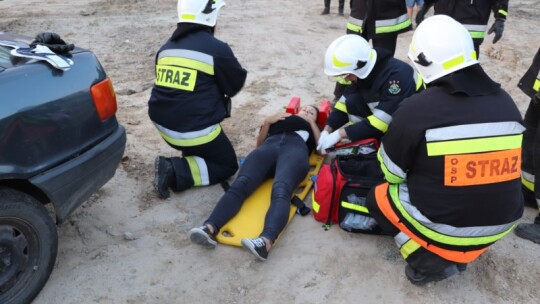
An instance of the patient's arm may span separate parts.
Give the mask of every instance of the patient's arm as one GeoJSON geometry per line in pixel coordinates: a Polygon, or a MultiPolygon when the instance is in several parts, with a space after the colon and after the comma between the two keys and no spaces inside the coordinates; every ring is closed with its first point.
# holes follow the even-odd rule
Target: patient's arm
{"type": "Polygon", "coordinates": [[[266,118],[261,125],[258,136],[256,142],[256,147],[259,147],[263,143],[266,138],[268,134],[269,126],[274,123],[280,120],[282,120],[291,115],[290,113],[285,113],[282,112],[275,114],[266,118]]]}

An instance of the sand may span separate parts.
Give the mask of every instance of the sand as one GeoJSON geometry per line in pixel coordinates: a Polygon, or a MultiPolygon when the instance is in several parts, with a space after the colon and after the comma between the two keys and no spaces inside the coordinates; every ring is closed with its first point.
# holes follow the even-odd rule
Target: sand
{"type": "MultiPolygon", "coordinates": [[[[156,155],[172,156],[178,153],[163,142],[147,117],[147,103],[154,78],[154,56],[159,47],[168,39],[176,24],[176,1],[152,0],[74,0],[70,1],[0,0],[0,30],[33,36],[42,31],[52,31],[60,34],[66,41],[93,50],[115,84],[118,100],[118,120],[127,130],[128,141],[124,159],[114,178],[84,204],[59,228],[59,252],[52,275],[34,303],[453,303],[538,303],[540,296],[540,245],[518,238],[512,233],[493,246],[464,272],[447,280],[420,288],[410,284],[404,276],[405,264],[391,238],[347,233],[335,226],[327,232],[311,217],[295,217],[265,263],[260,262],[241,248],[222,245],[211,251],[191,244],[186,233],[205,219],[223,192],[219,185],[194,189],[160,200],[153,191],[153,160],[156,155]]],[[[258,126],[265,116],[282,110],[293,96],[301,97],[303,104],[319,104],[322,99],[332,97],[333,85],[322,72],[322,59],[327,46],[345,31],[346,17],[337,16],[337,3],[332,3],[331,15],[320,16],[324,1],[297,0],[293,1],[227,0],[227,5],[220,13],[216,36],[229,44],[248,73],[245,87],[233,100],[233,117],[222,123],[239,156],[244,156],[254,147],[258,126]]],[[[537,0],[512,0],[503,38],[495,45],[489,37],[481,47],[481,62],[487,72],[509,92],[523,114],[529,100],[516,86],[539,46],[540,8],[537,0]]],[[[396,57],[407,62],[406,51],[413,33],[400,34],[396,57]]],[[[521,222],[531,222],[537,212],[527,207],[521,222]]]]}

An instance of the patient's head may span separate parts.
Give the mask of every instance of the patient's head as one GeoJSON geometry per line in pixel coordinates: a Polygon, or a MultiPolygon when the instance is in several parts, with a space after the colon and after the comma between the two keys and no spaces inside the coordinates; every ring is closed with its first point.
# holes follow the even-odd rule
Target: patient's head
{"type": "Polygon", "coordinates": [[[319,113],[318,108],[314,106],[308,105],[309,106],[305,106],[301,107],[301,108],[297,115],[303,118],[307,121],[309,122],[311,121],[315,122],[317,121],[318,113],[319,113]]]}

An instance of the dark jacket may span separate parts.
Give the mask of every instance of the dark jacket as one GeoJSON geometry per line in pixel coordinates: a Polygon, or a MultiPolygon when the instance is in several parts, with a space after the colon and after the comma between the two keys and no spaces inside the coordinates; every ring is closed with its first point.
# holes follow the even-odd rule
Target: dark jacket
{"type": "Polygon", "coordinates": [[[383,169],[392,172],[402,180],[393,183],[406,185],[408,192],[405,199],[431,222],[458,227],[474,227],[507,224],[519,219],[523,212],[523,202],[520,179],[520,161],[521,135],[524,129],[521,115],[511,97],[486,75],[479,65],[474,65],[434,82],[426,90],[407,99],[394,114],[394,119],[383,139],[380,154],[384,156],[383,169]]]}
{"type": "Polygon", "coordinates": [[[159,50],[156,57],[156,80],[149,101],[149,115],[152,121],[168,129],[179,132],[189,132],[203,129],[221,122],[224,118],[226,113],[225,103],[227,99],[237,94],[243,86],[246,78],[247,72],[239,63],[228,45],[214,37],[210,28],[205,26],[180,23],[178,28],[170,39],[159,50]]]}
{"type": "Polygon", "coordinates": [[[356,83],[347,86],[342,97],[336,102],[326,124],[335,130],[349,122],[353,123],[345,128],[349,139],[354,141],[367,138],[379,138],[383,135],[391,121],[392,115],[402,100],[423,89],[421,80],[410,65],[391,57],[387,51],[382,49],[375,49],[378,55],[374,68],[366,79],[359,79],[356,83]]]}
{"type": "Polygon", "coordinates": [[[525,94],[532,98],[534,94],[540,90],[540,47],[535,56],[531,65],[527,71],[524,75],[519,81],[518,86],[525,94]]]}
{"type": "Polygon", "coordinates": [[[434,4],[434,13],[448,15],[465,26],[471,35],[475,44],[482,44],[487,28],[489,18],[492,11],[495,19],[505,19],[508,12],[508,0],[425,0],[425,5],[430,6],[434,4]]]}
{"type": "Polygon", "coordinates": [[[347,33],[356,34],[361,34],[366,40],[395,35],[408,31],[412,28],[411,21],[408,17],[405,2],[404,0],[350,0],[351,11],[347,26],[347,33]]]}

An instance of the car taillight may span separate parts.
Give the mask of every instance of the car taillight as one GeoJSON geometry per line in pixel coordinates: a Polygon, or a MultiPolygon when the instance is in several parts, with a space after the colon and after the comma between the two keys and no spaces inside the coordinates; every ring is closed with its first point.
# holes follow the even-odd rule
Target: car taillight
{"type": "Polygon", "coordinates": [[[103,121],[109,118],[115,114],[117,110],[117,105],[115,93],[110,79],[106,77],[106,79],[100,82],[93,85],[90,90],[99,118],[103,121]]]}

